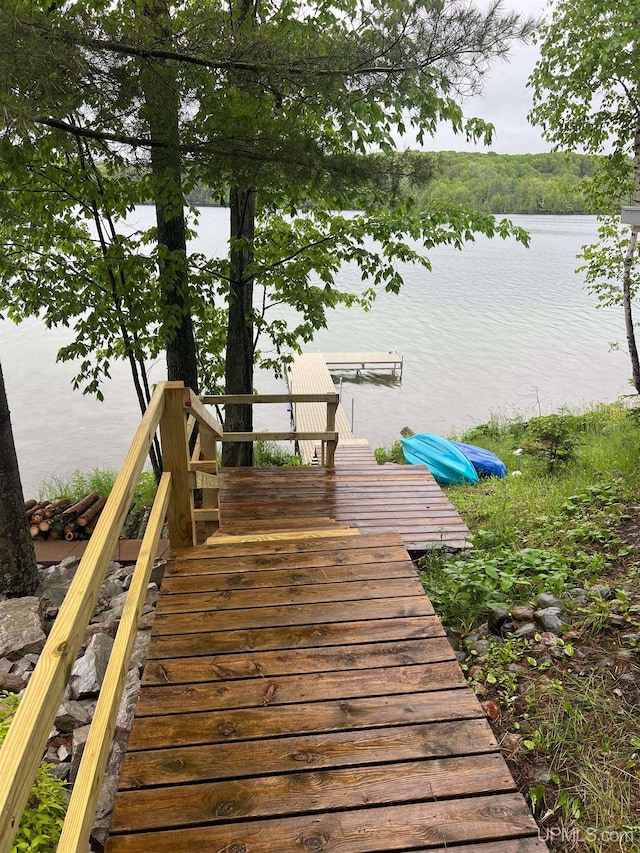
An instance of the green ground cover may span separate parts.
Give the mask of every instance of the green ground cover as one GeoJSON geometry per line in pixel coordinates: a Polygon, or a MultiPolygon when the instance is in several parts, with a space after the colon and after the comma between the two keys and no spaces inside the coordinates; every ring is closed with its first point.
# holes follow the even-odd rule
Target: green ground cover
{"type": "MultiPolygon", "coordinates": [[[[418,562],[422,581],[446,627],[470,684],[483,703],[518,785],[528,799],[550,849],[570,853],[640,850],[640,595],[640,410],[628,400],[578,413],[564,412],[527,421],[489,422],[467,432],[459,438],[493,451],[509,466],[508,478],[483,480],[478,485],[449,487],[445,491],[472,531],[472,549],[465,555],[436,551],[418,562]],[[538,628],[516,637],[519,621],[531,617],[539,594],[555,594],[562,606],[564,627],[557,635],[538,628]]],[[[379,461],[398,454],[397,448],[378,453],[379,461]]]]}

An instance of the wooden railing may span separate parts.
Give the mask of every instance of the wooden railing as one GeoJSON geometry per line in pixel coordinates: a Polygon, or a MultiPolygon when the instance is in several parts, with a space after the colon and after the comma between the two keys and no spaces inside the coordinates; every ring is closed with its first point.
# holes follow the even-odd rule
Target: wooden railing
{"type": "Polygon", "coordinates": [[[319,394],[234,395],[204,396],[200,399],[207,405],[287,403],[293,406],[298,403],[325,403],[327,407],[326,427],[324,431],[246,432],[225,432],[222,438],[222,442],[263,441],[319,441],[322,446],[321,454],[322,464],[332,468],[339,436],[336,432],[336,416],[339,400],[339,393],[319,394]]]}
{"type": "Polygon", "coordinates": [[[0,853],[9,853],[66,686],[98,598],[100,588],[120,534],[156,430],[160,428],[164,471],[149,519],[69,805],[57,853],[82,853],[86,850],[146,591],[165,517],[168,523],[171,548],[194,545],[196,521],[215,526],[219,520],[217,466],[217,442],[296,438],[318,440],[327,444],[327,464],[332,464],[336,445],[335,418],[338,395],[267,395],[199,398],[180,382],[160,383],[135,435],[117,479],[62,604],[0,752],[0,853]],[[205,408],[204,403],[327,402],[327,431],[306,434],[284,433],[224,433],[220,424],[205,408]],[[194,510],[193,488],[203,488],[203,508],[194,510]],[[199,428],[194,450],[189,456],[190,438],[197,422],[199,428]]]}

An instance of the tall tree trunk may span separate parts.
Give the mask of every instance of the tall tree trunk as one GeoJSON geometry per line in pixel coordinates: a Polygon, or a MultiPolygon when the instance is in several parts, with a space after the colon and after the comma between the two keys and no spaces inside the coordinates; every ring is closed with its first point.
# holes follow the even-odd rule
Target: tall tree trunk
{"type": "MultiPolygon", "coordinates": [[[[230,213],[230,280],[226,345],[225,388],[227,394],[253,394],[254,355],[253,292],[253,277],[247,271],[253,261],[253,246],[255,235],[256,189],[239,181],[232,184],[229,195],[230,213]]],[[[230,0],[229,6],[233,28],[237,31],[244,26],[254,29],[256,21],[257,0],[230,0]]],[[[253,465],[253,443],[228,443],[223,445],[223,465],[237,467],[249,467],[253,465]]],[[[252,406],[232,406],[225,406],[225,431],[253,431],[252,406]]]]}
{"type": "MultiPolygon", "coordinates": [[[[180,103],[179,83],[175,70],[169,62],[155,61],[143,67],[141,77],[145,100],[145,115],[153,145],[151,149],[151,164],[154,181],[154,201],[156,213],[160,282],[167,332],[166,345],[168,380],[182,380],[197,393],[198,389],[197,357],[191,310],[188,275],[184,192],[182,183],[179,121],[180,103]]],[[[146,7],[146,19],[155,33],[160,37],[172,34],[169,22],[170,11],[165,0],[152,0],[146,7]]]]}
{"type": "MultiPolygon", "coordinates": [[[[252,245],[255,233],[256,191],[252,188],[233,187],[230,192],[230,227],[231,241],[230,264],[231,269],[226,347],[225,386],[226,394],[251,394],[253,390],[254,349],[253,336],[253,277],[246,272],[253,261],[252,245]]],[[[248,432],[253,430],[252,406],[230,405],[225,408],[225,431],[248,432]]],[[[246,467],[253,465],[253,443],[234,443],[223,444],[223,466],[246,467]]]]}
{"type": "Polygon", "coordinates": [[[2,369],[0,364],[0,592],[10,597],[20,597],[34,594],[39,584],[39,578],[33,544],[24,507],[24,500],[18,466],[2,369]]]}
{"type": "MultiPolygon", "coordinates": [[[[632,378],[635,389],[640,395],[640,359],[636,340],[632,308],[632,274],[638,235],[638,226],[631,226],[630,236],[623,267],[623,281],[622,285],[624,314],[628,348],[632,369],[632,378]]],[[[634,199],[635,205],[640,206],[640,125],[638,125],[635,132],[634,143],[634,156],[633,171],[635,190],[635,195],[634,199]]]]}

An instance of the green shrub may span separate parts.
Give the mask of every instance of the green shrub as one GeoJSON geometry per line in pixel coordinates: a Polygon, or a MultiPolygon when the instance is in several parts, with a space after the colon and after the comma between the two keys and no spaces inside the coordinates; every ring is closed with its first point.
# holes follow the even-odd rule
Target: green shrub
{"type": "Polygon", "coordinates": [[[298,466],[302,465],[300,457],[288,451],[281,445],[274,441],[256,441],[254,447],[254,465],[260,467],[277,466],[281,467],[288,466],[298,466]]]}
{"type": "MultiPolygon", "coordinates": [[[[11,853],[54,853],[61,833],[67,806],[66,788],[65,783],[50,772],[51,765],[41,764],[37,774],[35,784],[31,791],[11,853]]],[[[19,695],[8,693],[0,693],[0,747],[3,743],[20,701],[19,695]]]]}
{"type": "Polygon", "coordinates": [[[484,615],[489,607],[496,605],[510,605],[515,602],[528,600],[541,591],[561,593],[569,583],[573,586],[582,572],[559,553],[551,550],[532,548],[515,549],[502,547],[490,553],[472,551],[466,559],[453,560],[441,553],[430,554],[419,562],[422,583],[438,614],[448,624],[467,627],[484,615]]]}
{"type": "Polygon", "coordinates": [[[579,432],[584,429],[585,423],[584,418],[570,415],[553,414],[532,419],[528,424],[523,436],[523,447],[525,452],[543,461],[550,472],[557,464],[569,462],[575,459],[579,432]]]}
{"type": "Polygon", "coordinates": [[[377,463],[380,465],[390,462],[397,464],[405,464],[405,461],[401,442],[398,438],[391,447],[381,447],[375,448],[373,452],[377,463]]]}

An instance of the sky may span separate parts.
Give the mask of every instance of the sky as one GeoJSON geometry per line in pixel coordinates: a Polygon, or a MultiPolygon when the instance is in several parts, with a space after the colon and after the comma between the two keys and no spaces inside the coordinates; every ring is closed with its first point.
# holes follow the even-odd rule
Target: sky
{"type": "MultiPolygon", "coordinates": [[[[531,107],[531,93],[525,85],[539,55],[538,46],[517,44],[513,46],[508,62],[498,62],[486,77],[484,95],[468,99],[464,105],[465,115],[480,117],[495,124],[494,140],[490,148],[467,143],[463,135],[456,135],[448,127],[443,127],[434,138],[425,141],[422,148],[430,150],[485,151],[489,150],[506,154],[533,153],[551,151],[551,145],[542,138],[538,129],[528,124],[527,115],[531,107]]],[[[504,0],[504,7],[528,16],[541,17],[547,8],[547,0],[504,0]]]]}

